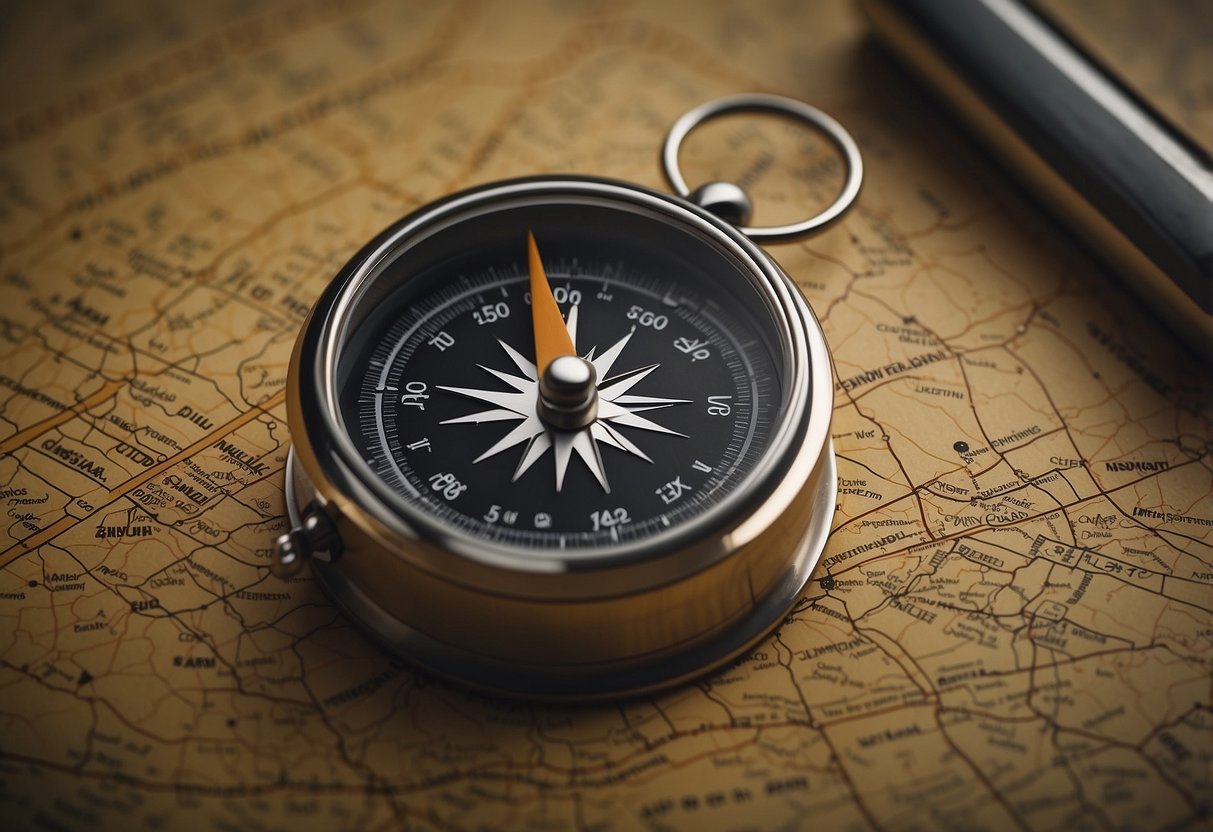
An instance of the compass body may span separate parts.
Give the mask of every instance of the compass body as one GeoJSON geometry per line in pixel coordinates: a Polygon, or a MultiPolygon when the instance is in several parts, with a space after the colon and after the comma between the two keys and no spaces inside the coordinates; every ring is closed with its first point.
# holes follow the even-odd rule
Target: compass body
{"type": "Polygon", "coordinates": [[[294,438],[288,492],[296,548],[311,550],[315,577],[347,612],[390,649],[438,673],[480,688],[542,698],[614,696],[671,684],[726,662],[777,625],[808,579],[822,546],[834,504],[835,480],[829,437],[832,379],[821,331],[798,291],[767,255],[728,224],[686,202],[624,183],[592,178],[536,178],[493,184],[432,204],[394,225],[355,256],[314,306],[291,359],[288,406],[294,438]],[[555,303],[564,353],[554,361],[537,361],[537,302],[555,303]],[[528,233],[541,252],[546,289],[537,301],[527,259],[528,233]],[[567,387],[574,421],[554,414],[567,387]]]}

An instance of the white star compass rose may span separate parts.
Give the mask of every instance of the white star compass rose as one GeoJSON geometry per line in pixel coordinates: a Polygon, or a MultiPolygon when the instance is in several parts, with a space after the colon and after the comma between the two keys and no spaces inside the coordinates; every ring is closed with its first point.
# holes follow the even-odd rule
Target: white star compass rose
{"type": "Polygon", "coordinates": [[[608,445],[652,463],[650,457],[618,429],[624,427],[686,437],[639,414],[686,403],[690,400],[631,394],[632,389],[661,365],[653,364],[610,375],[635,331],[635,327],[600,355],[591,347],[582,358],[576,347],[578,306],[571,307],[566,321],[561,315],[542,265],[533,236],[528,234],[532,320],[536,350],[534,363],[504,341],[497,341],[518,372],[506,372],[480,364],[476,365],[513,389],[506,391],[439,385],[440,389],[484,402],[492,407],[445,421],[441,424],[516,422],[506,434],[473,461],[478,463],[519,445],[526,445],[512,478],[515,482],[552,448],[554,452],[556,490],[561,492],[570,461],[576,453],[607,494],[610,490],[598,445],[608,445]]]}

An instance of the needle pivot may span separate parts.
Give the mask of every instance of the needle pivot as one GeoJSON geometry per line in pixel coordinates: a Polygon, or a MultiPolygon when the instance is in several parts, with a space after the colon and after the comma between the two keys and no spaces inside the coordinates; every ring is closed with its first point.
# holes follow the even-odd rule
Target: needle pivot
{"type": "Polygon", "coordinates": [[[562,355],[552,360],[540,376],[538,411],[540,418],[547,424],[559,430],[571,431],[580,430],[595,421],[598,411],[597,373],[592,363],[575,355],[562,355]]]}

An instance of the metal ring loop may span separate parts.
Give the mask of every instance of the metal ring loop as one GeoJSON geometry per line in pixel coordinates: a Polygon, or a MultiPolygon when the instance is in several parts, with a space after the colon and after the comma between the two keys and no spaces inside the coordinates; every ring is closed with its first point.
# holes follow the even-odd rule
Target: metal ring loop
{"type": "Polygon", "coordinates": [[[738,227],[741,232],[755,241],[778,241],[796,238],[828,225],[838,219],[850,206],[858,195],[863,177],[862,159],[856,142],[838,122],[820,110],[796,100],[780,96],[754,93],[728,96],[713,100],[692,109],[675,121],[665,139],[662,151],[662,161],[666,177],[679,196],[686,198],[692,193],[678,167],[678,155],[682,143],[692,130],[711,119],[727,113],[760,111],[794,117],[824,131],[844,156],[847,169],[843,189],[835,201],[819,214],[797,223],[779,226],[757,227],[738,227]]]}

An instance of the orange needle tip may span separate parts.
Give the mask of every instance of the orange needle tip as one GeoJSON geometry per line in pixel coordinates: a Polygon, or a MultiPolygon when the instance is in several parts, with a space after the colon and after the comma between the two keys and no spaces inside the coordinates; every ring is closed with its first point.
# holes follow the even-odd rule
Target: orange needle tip
{"type": "Polygon", "coordinates": [[[576,355],[576,350],[554,297],[540,257],[536,241],[532,231],[528,230],[527,234],[532,318],[535,347],[535,356],[537,372],[540,376],[554,358],[565,355],[576,355]]]}
{"type": "Polygon", "coordinates": [[[528,257],[530,272],[532,280],[534,280],[536,273],[543,275],[546,283],[546,277],[533,232],[528,229],[527,234],[528,257]]]}

